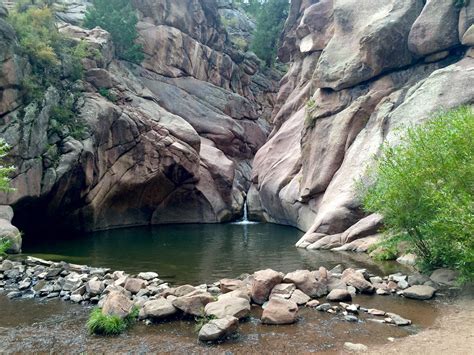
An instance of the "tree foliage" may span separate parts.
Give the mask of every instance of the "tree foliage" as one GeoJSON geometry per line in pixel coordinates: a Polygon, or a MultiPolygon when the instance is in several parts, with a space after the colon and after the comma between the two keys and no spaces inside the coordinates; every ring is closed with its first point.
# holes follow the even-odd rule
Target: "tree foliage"
{"type": "Polygon", "coordinates": [[[283,28],[284,23],[288,15],[289,4],[288,0],[267,0],[265,1],[256,1],[261,7],[257,16],[257,23],[252,44],[251,45],[251,49],[258,57],[264,61],[267,67],[271,67],[274,63],[276,58],[276,53],[280,34],[283,28]]]}
{"type": "Polygon", "coordinates": [[[142,46],[134,42],[138,36],[136,25],[138,21],[137,15],[129,0],[92,0],[93,7],[89,7],[85,15],[84,25],[89,28],[93,28],[98,26],[109,32],[115,45],[117,56],[121,59],[139,64],[144,58],[142,46]]]}
{"type": "Polygon", "coordinates": [[[444,113],[422,125],[409,129],[397,146],[384,146],[373,167],[368,172],[368,180],[360,185],[363,205],[368,212],[377,212],[383,214],[389,237],[408,241],[415,251],[422,259],[423,266],[432,267],[450,267],[459,269],[464,280],[473,279],[474,273],[474,113],[472,108],[463,107],[456,110],[444,113]]]}

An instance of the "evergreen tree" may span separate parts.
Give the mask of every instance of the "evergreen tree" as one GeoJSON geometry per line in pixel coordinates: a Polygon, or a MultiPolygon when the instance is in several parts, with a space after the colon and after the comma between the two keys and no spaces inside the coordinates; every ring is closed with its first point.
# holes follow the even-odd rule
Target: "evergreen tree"
{"type": "Polygon", "coordinates": [[[137,15],[135,11],[132,7],[129,0],[92,0],[93,6],[87,9],[85,17],[84,25],[89,28],[93,28],[99,26],[110,33],[116,49],[116,53],[119,58],[139,64],[144,58],[141,45],[134,43],[138,36],[136,25],[138,21],[137,15]]]}
{"type": "Polygon", "coordinates": [[[258,57],[264,61],[267,67],[271,67],[274,63],[280,34],[282,30],[285,21],[288,15],[289,1],[287,0],[267,0],[263,4],[257,19],[257,24],[251,49],[258,57]]]}

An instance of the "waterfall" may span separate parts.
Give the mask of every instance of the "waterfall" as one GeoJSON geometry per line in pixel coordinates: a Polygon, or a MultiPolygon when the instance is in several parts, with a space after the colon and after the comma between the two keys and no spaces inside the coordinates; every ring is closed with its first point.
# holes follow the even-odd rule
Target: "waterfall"
{"type": "Polygon", "coordinates": [[[248,218],[248,209],[247,200],[245,200],[243,206],[243,216],[241,220],[233,223],[236,224],[245,225],[252,224],[257,224],[260,222],[249,221],[248,218]]]}

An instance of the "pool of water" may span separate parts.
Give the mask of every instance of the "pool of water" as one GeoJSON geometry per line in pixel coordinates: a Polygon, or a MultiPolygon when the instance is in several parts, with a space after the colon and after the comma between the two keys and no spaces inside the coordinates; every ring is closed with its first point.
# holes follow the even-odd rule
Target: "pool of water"
{"type": "Polygon", "coordinates": [[[65,235],[58,236],[46,235],[24,238],[23,254],[35,256],[49,260],[62,261],[101,267],[108,267],[114,270],[123,270],[129,273],[137,273],[143,271],[156,271],[161,278],[174,284],[197,284],[216,281],[226,277],[235,277],[243,273],[252,273],[258,269],[271,268],[285,273],[299,269],[316,269],[320,266],[331,268],[340,263],[345,267],[366,268],[377,274],[384,274],[400,269],[402,266],[392,263],[375,263],[364,254],[342,253],[327,251],[310,251],[297,249],[294,245],[302,235],[301,231],[291,227],[269,224],[198,224],[194,225],[169,225],[111,230],[73,237],[65,235]]]}

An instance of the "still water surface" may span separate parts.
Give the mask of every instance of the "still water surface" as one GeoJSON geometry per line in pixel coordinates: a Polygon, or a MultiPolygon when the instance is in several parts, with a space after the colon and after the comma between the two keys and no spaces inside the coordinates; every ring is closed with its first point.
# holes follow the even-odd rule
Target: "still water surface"
{"type": "Polygon", "coordinates": [[[383,263],[375,264],[365,255],[358,255],[354,253],[339,253],[327,251],[310,251],[297,249],[294,245],[302,235],[301,231],[291,227],[269,224],[197,224],[195,225],[168,225],[151,227],[120,229],[94,233],[78,238],[56,238],[49,236],[25,238],[23,252],[28,255],[32,255],[50,260],[65,261],[73,263],[104,267],[134,273],[145,271],[156,271],[161,278],[174,284],[213,282],[226,277],[235,277],[243,273],[252,273],[258,269],[270,268],[287,273],[299,269],[316,269],[320,266],[331,268],[338,264],[348,267],[360,268],[365,267],[378,274],[393,271],[394,263],[383,263]]]}

